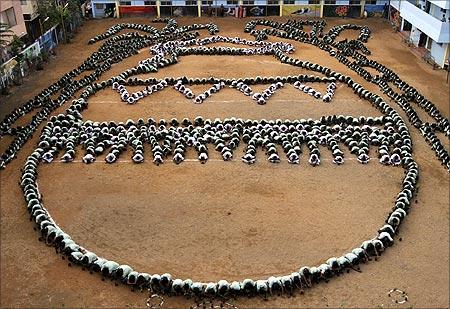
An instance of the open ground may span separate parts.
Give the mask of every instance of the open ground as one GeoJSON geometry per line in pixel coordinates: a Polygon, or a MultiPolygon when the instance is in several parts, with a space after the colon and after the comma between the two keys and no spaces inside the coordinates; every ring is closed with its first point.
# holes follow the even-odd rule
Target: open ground
{"type": "MultiPolygon", "coordinates": [[[[238,280],[290,273],[302,265],[316,265],[329,257],[341,254],[374,236],[391,208],[401,183],[403,172],[400,168],[382,166],[373,159],[367,166],[348,159],[343,166],[332,165],[330,152],[322,151],[323,163],[314,168],[303,160],[299,166],[283,162],[278,165],[267,163],[261,153],[257,164],[248,166],[239,161],[241,146],[235,153],[235,161],[224,162],[213,155],[205,166],[191,160],[178,166],[170,162],[157,167],[149,161],[140,165],[124,162],[110,166],[99,162],[91,165],[54,163],[40,167],[39,185],[44,197],[44,204],[58,224],[83,246],[101,255],[152,273],[168,272],[178,277],[203,281],[238,280]]],[[[419,193],[409,215],[401,228],[398,241],[378,261],[362,266],[362,273],[353,272],[316,286],[301,296],[272,298],[268,302],[258,298],[240,299],[233,303],[240,308],[285,307],[438,307],[449,307],[449,176],[416,129],[410,128],[414,144],[414,158],[420,166],[419,193]],[[391,288],[398,288],[408,293],[408,302],[402,305],[394,304],[387,295],[391,288]]],[[[38,138],[37,134],[1,174],[1,307],[145,307],[146,295],[131,291],[124,286],[117,287],[77,268],[69,268],[52,249],[39,242],[30,222],[18,182],[23,161],[35,146],[38,138]]],[[[260,106],[235,90],[224,89],[200,105],[191,104],[172,88],[145,98],[135,105],[124,105],[113,90],[101,91],[89,100],[89,107],[83,114],[84,120],[102,121],[144,118],[193,118],[199,115],[208,118],[238,117],[256,119],[315,118],[333,114],[379,116],[378,111],[356,96],[345,86],[339,84],[332,104],[318,103],[292,87],[287,87],[273,96],[266,105],[260,106]]],[[[435,71],[410,53],[385,21],[378,19],[350,21],[368,24],[373,33],[366,46],[372,51],[371,57],[392,69],[403,79],[418,89],[449,118],[449,92],[443,71],[435,71]]],[[[226,77],[243,77],[312,74],[305,70],[282,64],[272,56],[184,56],[179,64],[161,69],[151,76],[226,77]]],[[[57,58],[42,71],[32,76],[0,104],[0,114],[4,115],[79,64],[98,48],[99,44],[87,45],[88,40],[119,21],[115,20],[87,21],[71,44],[58,47],[57,58]]],[[[326,53],[311,45],[294,43],[296,50],[293,57],[321,64],[350,76],[370,90],[380,94],[377,87],[367,82],[326,53]]],[[[242,31],[247,20],[212,19],[219,27],[221,35],[253,38],[242,31]]],[[[104,81],[150,56],[147,48],[114,66],[100,78],[104,81]]],[[[194,303],[181,297],[165,298],[164,307],[189,307],[194,303]]],[[[180,25],[209,22],[207,18],[183,18],[178,20],[180,25]]],[[[350,22],[342,19],[329,19],[325,31],[334,25],[350,22]]],[[[134,18],[118,22],[150,23],[150,19],[134,18]]],[[[340,37],[356,37],[357,31],[346,31],[340,37]]],[[[10,140],[6,138],[0,140],[0,150],[4,150],[10,140]]],[[[403,115],[394,102],[387,101],[403,115]]],[[[347,152],[345,158],[355,158],[347,152]]],[[[424,122],[428,117],[421,112],[424,122]]],[[[67,105],[56,111],[63,112],[67,105]]]]}

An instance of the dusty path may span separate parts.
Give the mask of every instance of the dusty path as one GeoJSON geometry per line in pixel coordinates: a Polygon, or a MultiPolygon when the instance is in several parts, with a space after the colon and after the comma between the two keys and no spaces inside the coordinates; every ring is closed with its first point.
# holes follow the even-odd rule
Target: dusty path
{"type": "MultiPolygon", "coordinates": [[[[85,247],[107,257],[151,273],[169,272],[178,277],[205,280],[259,278],[296,271],[300,265],[315,264],[354,247],[363,240],[373,236],[392,206],[403,175],[401,169],[381,166],[374,161],[365,167],[351,160],[339,168],[326,160],[332,155],[324,151],[324,163],[315,169],[303,162],[297,167],[284,162],[276,166],[262,161],[250,167],[239,162],[186,162],[178,167],[170,163],[157,167],[148,162],[141,165],[122,163],[111,166],[99,163],[87,166],[79,163],[65,165],[57,163],[41,167],[39,182],[46,206],[60,226],[85,247]]],[[[403,237],[376,262],[363,266],[362,273],[352,273],[332,280],[293,298],[281,297],[265,302],[258,299],[245,299],[235,302],[240,308],[283,307],[438,307],[449,307],[449,177],[416,130],[412,129],[415,157],[421,169],[419,197],[398,236],[403,237]],[[409,300],[405,305],[394,305],[386,294],[394,286],[408,292],[409,300]]],[[[37,241],[37,234],[32,229],[17,182],[24,159],[35,145],[37,136],[24,147],[17,158],[1,174],[1,307],[145,307],[145,294],[131,292],[125,287],[117,287],[77,268],[70,268],[49,248],[37,241]]],[[[261,107],[235,91],[225,89],[200,106],[188,103],[178,92],[168,90],[149,97],[132,106],[123,105],[113,91],[106,90],[93,97],[83,118],[101,121],[145,117],[161,118],[202,116],[211,118],[236,116],[248,118],[316,118],[325,114],[378,115],[377,111],[342,86],[336,93],[335,101],[329,105],[317,103],[287,87],[261,107]]],[[[368,44],[372,57],[391,68],[430,99],[449,117],[449,94],[444,72],[433,70],[405,49],[385,22],[378,20],[359,21],[335,19],[327,24],[368,22],[374,34],[368,44]]],[[[285,75],[306,72],[277,62],[272,56],[240,57],[208,57],[188,56],[180,58],[180,63],[159,71],[155,76],[227,76],[285,75]]],[[[59,46],[57,58],[6,99],[1,97],[0,114],[3,115],[80,63],[100,45],[86,45],[89,38],[104,31],[117,20],[88,21],[71,45],[59,46]]],[[[337,61],[311,45],[296,44],[295,57],[323,64],[351,76],[372,90],[376,89],[337,61]]],[[[245,20],[217,19],[221,35],[250,37],[242,31],[245,20]]],[[[113,67],[102,79],[117,74],[148,56],[148,50],[113,67]]],[[[193,303],[180,298],[166,299],[166,307],[189,307],[193,303]]],[[[207,22],[206,19],[184,18],[179,23],[207,22]]],[[[149,22],[140,17],[120,21],[149,22]]],[[[0,141],[0,149],[5,149],[8,138],[0,141]]]]}

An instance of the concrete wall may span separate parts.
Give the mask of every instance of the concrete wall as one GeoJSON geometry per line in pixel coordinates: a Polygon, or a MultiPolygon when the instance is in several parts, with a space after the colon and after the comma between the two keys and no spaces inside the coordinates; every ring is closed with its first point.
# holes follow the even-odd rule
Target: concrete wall
{"type": "Polygon", "coordinates": [[[26,0],[26,4],[22,4],[21,6],[22,10],[22,14],[29,14],[31,17],[32,20],[37,14],[38,10],[38,4],[37,0],[26,0]]]}
{"type": "Polygon", "coordinates": [[[391,0],[390,3],[390,5],[398,11],[400,11],[400,4],[401,4],[399,0],[391,0]]]}
{"type": "MultiPolygon", "coordinates": [[[[26,26],[24,20],[20,1],[16,0],[0,0],[0,12],[4,13],[3,12],[13,7],[15,15],[17,24],[16,25],[11,27],[10,30],[11,30],[19,37],[26,35],[26,26]]],[[[0,20],[3,24],[7,22],[3,20],[3,14],[1,14],[0,20]]],[[[7,38],[8,42],[12,40],[12,38],[7,38]]]]}
{"type": "Polygon", "coordinates": [[[25,23],[28,35],[28,42],[32,42],[36,40],[42,33],[40,27],[38,9],[38,0],[22,0],[21,3],[22,12],[25,20],[25,23]]]}
{"type": "Polygon", "coordinates": [[[91,5],[94,19],[95,18],[100,18],[104,16],[104,9],[106,8],[106,4],[115,4],[116,2],[116,0],[92,0],[91,3],[91,5]],[[100,4],[103,8],[98,9],[96,8],[96,4],[100,4]]]}
{"type": "Polygon", "coordinates": [[[410,34],[410,38],[413,44],[417,47],[418,47],[419,42],[421,33],[423,33],[416,27],[412,26],[411,32],[410,34]]]}
{"type": "MultiPolygon", "coordinates": [[[[95,17],[103,17],[103,9],[96,9],[94,5],[98,3],[100,4],[111,3],[115,1],[119,2],[121,0],[91,0],[94,16],[95,17]]],[[[325,2],[323,0],[320,2],[321,4],[310,5],[308,0],[294,0],[294,5],[301,6],[319,6],[325,2]]],[[[334,7],[343,5],[348,6],[351,0],[336,0],[335,4],[329,5],[325,4],[325,6],[330,7],[334,7]]],[[[139,6],[144,5],[145,0],[123,0],[125,1],[129,1],[131,6],[139,6]]],[[[185,6],[185,0],[172,0],[172,7],[181,6],[185,6]]],[[[213,0],[213,6],[218,6],[222,4],[226,7],[229,6],[225,0],[213,0]]],[[[267,0],[254,0],[254,6],[267,6],[267,0]]],[[[376,5],[381,6],[381,7],[389,2],[389,0],[377,0],[376,5]]],[[[361,0],[360,4],[355,5],[357,6],[352,6],[352,8],[360,8],[365,2],[361,0]]],[[[280,12],[282,12],[281,7],[285,6],[283,4],[283,0],[280,0],[280,5],[273,5],[280,7],[280,12]]],[[[360,11],[362,15],[363,9],[357,11],[357,17],[360,17],[360,11]]],[[[239,3],[242,3],[242,0],[239,0],[239,3]]],[[[314,15],[318,17],[320,14],[314,15]]],[[[164,14],[167,15],[167,12],[164,14]]],[[[199,1],[201,4],[201,0],[199,1]]],[[[159,12],[159,6],[158,9],[159,12]]]]}
{"type": "Polygon", "coordinates": [[[104,15],[105,4],[104,3],[100,3],[98,4],[99,8],[97,7],[97,3],[93,3],[92,6],[92,13],[94,18],[103,17],[104,15]]]}
{"type": "Polygon", "coordinates": [[[437,64],[441,67],[443,67],[446,59],[448,44],[439,44],[434,41],[433,40],[431,47],[431,55],[434,59],[437,64]]]}

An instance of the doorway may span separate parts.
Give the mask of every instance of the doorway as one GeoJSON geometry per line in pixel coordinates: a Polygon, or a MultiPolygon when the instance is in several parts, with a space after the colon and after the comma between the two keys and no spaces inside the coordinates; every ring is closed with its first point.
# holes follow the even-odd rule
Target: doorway
{"type": "Polygon", "coordinates": [[[411,31],[412,29],[412,25],[413,24],[409,23],[406,19],[404,20],[403,31],[411,31]]]}
{"type": "Polygon", "coordinates": [[[420,47],[425,47],[428,39],[428,36],[424,33],[422,32],[420,35],[418,45],[420,47]]]}

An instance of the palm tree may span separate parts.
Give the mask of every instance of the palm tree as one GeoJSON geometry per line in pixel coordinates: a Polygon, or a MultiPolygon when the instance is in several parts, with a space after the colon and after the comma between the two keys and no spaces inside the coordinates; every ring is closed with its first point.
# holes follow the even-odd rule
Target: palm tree
{"type": "Polygon", "coordinates": [[[13,37],[14,33],[10,30],[9,29],[9,25],[4,23],[0,23],[0,48],[3,48],[7,46],[10,42],[9,37],[13,37]]]}

